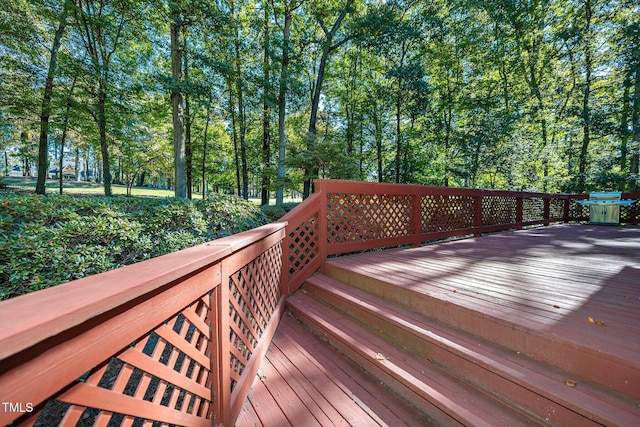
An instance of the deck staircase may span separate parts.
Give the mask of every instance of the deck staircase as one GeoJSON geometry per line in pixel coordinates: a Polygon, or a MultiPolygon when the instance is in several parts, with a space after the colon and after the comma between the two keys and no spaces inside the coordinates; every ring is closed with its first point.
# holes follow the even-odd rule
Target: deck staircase
{"type": "MultiPolygon", "coordinates": [[[[424,413],[426,418],[439,425],[492,426],[546,425],[585,426],[596,425],[619,426],[638,425],[638,396],[613,395],[595,378],[589,378],[543,363],[504,345],[507,340],[528,340],[527,331],[513,324],[511,339],[502,335],[502,342],[496,344],[492,330],[495,319],[458,307],[438,310],[435,319],[408,309],[412,298],[411,291],[395,289],[393,285],[345,268],[329,261],[320,272],[306,281],[301,290],[288,299],[288,309],[296,318],[338,350],[378,379],[382,384],[408,401],[424,413]]],[[[561,357],[564,351],[575,351],[562,342],[555,344],[548,339],[549,353],[561,357]]],[[[449,302],[423,300],[423,305],[435,304],[445,306],[449,302]]],[[[421,295],[414,298],[429,298],[421,295]]]]}

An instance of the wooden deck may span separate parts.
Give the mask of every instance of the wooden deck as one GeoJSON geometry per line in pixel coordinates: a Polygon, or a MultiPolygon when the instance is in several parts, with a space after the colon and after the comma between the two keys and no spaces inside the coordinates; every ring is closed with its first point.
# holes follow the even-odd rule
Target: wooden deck
{"type": "Polygon", "coordinates": [[[251,392],[235,426],[330,426],[335,425],[368,426],[402,426],[429,425],[418,411],[380,385],[374,378],[336,352],[289,315],[285,315],[255,381],[251,392]]]}
{"type": "Polygon", "coordinates": [[[560,225],[498,234],[421,247],[416,249],[384,251],[334,259],[329,263],[392,282],[397,286],[436,298],[535,332],[589,347],[596,352],[612,353],[623,359],[640,361],[640,228],[579,225],[560,225]]]}
{"type": "MultiPolygon", "coordinates": [[[[558,379],[566,378],[570,382],[560,386],[580,388],[586,381],[599,384],[599,391],[587,392],[598,399],[598,393],[608,391],[623,398],[627,419],[640,420],[640,383],[628,378],[640,371],[640,227],[611,227],[574,224],[544,227],[496,234],[407,249],[386,250],[329,259],[322,271],[358,287],[367,286],[367,291],[450,326],[481,337],[517,355],[553,366],[559,370],[558,379]],[[521,332],[522,339],[513,339],[513,330],[521,332]],[[572,377],[561,376],[570,371],[572,377]]],[[[313,335],[289,315],[285,315],[236,425],[429,425],[430,421],[390,392],[382,385],[313,335]]]]}

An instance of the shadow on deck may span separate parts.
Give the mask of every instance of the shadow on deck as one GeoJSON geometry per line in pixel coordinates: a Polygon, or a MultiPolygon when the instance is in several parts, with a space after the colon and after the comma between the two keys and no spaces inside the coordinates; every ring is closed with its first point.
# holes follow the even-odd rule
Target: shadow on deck
{"type": "Polygon", "coordinates": [[[579,225],[561,225],[502,233],[409,249],[379,251],[331,259],[287,301],[287,310],[236,425],[505,425],[640,425],[640,228],[579,225]]]}

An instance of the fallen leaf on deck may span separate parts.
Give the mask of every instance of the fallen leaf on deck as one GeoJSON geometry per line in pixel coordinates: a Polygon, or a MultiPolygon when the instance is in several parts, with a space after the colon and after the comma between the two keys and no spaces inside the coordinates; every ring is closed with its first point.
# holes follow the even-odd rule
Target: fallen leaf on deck
{"type": "Polygon", "coordinates": [[[577,384],[577,382],[569,379],[565,379],[565,384],[570,387],[575,387],[577,384]]]}
{"type": "Polygon", "coordinates": [[[557,305],[552,306],[557,309],[558,309],[561,307],[557,305]]]}
{"type": "Polygon", "coordinates": [[[589,323],[594,323],[594,319],[590,316],[588,318],[589,323]]]}
{"type": "Polygon", "coordinates": [[[595,324],[599,326],[605,326],[605,322],[601,321],[596,321],[595,324]]]}
{"type": "Polygon", "coordinates": [[[377,353],[376,355],[376,359],[381,361],[386,360],[385,356],[380,353],[377,353]]]}

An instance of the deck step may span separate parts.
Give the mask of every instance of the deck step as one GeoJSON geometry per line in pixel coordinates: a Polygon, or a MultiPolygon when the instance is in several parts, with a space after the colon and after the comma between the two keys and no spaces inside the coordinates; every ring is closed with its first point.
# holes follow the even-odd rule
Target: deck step
{"type": "MultiPolygon", "coordinates": [[[[393,277],[374,277],[337,262],[333,263],[329,261],[322,266],[322,274],[377,296],[457,330],[463,331],[497,345],[525,355],[548,366],[564,372],[567,378],[595,384],[608,392],[616,390],[620,397],[633,400],[636,407],[636,416],[640,416],[637,404],[640,399],[640,369],[636,355],[630,353],[625,357],[617,356],[595,346],[582,345],[564,338],[558,333],[563,325],[554,325],[554,331],[548,332],[541,330],[540,325],[528,325],[524,319],[521,323],[518,318],[493,315],[485,309],[481,310],[472,305],[473,295],[469,298],[459,294],[452,288],[450,295],[439,293],[432,295],[423,291],[416,291],[410,285],[405,286],[394,283],[393,277]]],[[[588,334],[588,328],[575,328],[566,333],[562,333],[564,337],[579,334],[588,334]]],[[[589,343],[589,338],[580,341],[589,343]]]]}
{"type": "Polygon", "coordinates": [[[597,387],[581,381],[577,387],[570,387],[566,381],[570,379],[564,373],[517,353],[411,312],[397,305],[323,275],[317,275],[308,280],[303,288],[305,292],[339,311],[343,315],[347,315],[397,346],[415,355],[444,372],[496,399],[529,415],[533,420],[554,425],[631,425],[639,420],[638,408],[631,402],[613,397],[597,387]]]}
{"type": "Polygon", "coordinates": [[[511,426],[542,425],[528,417],[492,398],[454,377],[445,373],[433,364],[397,347],[360,325],[353,319],[303,291],[296,294],[289,298],[288,305],[290,312],[315,332],[380,380],[384,384],[418,408],[429,418],[440,425],[483,426],[511,426]]]}

